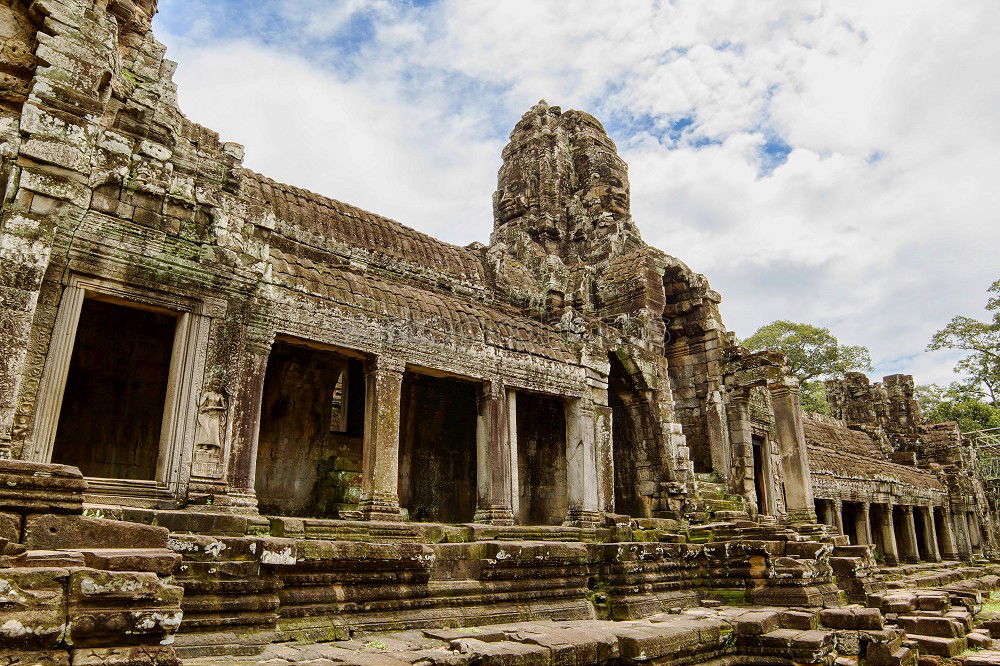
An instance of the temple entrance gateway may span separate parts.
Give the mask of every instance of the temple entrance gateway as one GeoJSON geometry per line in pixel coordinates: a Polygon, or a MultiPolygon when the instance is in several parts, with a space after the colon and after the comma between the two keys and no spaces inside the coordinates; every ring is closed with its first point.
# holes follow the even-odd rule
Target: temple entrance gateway
{"type": "Polygon", "coordinates": [[[365,384],[362,360],[330,350],[308,347],[301,343],[279,341],[274,344],[268,360],[263,392],[257,453],[255,488],[261,513],[314,517],[332,517],[345,509],[355,509],[359,500],[365,405],[365,384]]]}
{"type": "Polygon", "coordinates": [[[403,377],[401,393],[399,467],[399,501],[411,520],[454,523],[471,522],[476,509],[477,393],[478,385],[470,381],[436,377],[407,371],[403,377]]]}
{"type": "Polygon", "coordinates": [[[637,386],[636,376],[630,374],[614,352],[609,357],[610,367],[608,393],[609,406],[612,411],[612,447],[614,459],[614,490],[615,512],[636,517],[652,517],[656,511],[657,475],[661,467],[660,456],[654,441],[649,440],[647,434],[652,431],[648,398],[637,386]]]}
{"type": "Polygon", "coordinates": [[[52,451],[52,462],[77,466],[85,476],[111,479],[154,480],[158,479],[158,467],[173,345],[179,319],[175,314],[86,298],[82,303],[52,451]]]}
{"type": "Polygon", "coordinates": [[[566,421],[564,401],[559,397],[527,392],[517,392],[517,435],[518,503],[517,520],[520,525],[559,525],[565,520],[568,508],[568,486],[566,444],[566,421]]]}

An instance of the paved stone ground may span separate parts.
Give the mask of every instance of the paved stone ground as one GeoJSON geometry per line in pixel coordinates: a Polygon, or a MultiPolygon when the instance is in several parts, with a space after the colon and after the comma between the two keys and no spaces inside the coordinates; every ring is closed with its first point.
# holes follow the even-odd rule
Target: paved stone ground
{"type": "Polygon", "coordinates": [[[345,664],[371,666],[455,666],[476,665],[593,664],[615,659],[638,663],[647,659],[683,653],[692,656],[703,655],[705,661],[722,654],[734,645],[733,624],[715,613],[694,612],[656,616],[647,620],[626,622],[594,621],[553,622],[544,621],[458,629],[413,630],[365,636],[359,635],[348,641],[308,644],[284,643],[269,646],[263,654],[255,657],[214,657],[185,660],[187,666],[243,666],[249,663],[272,664],[345,664]]]}

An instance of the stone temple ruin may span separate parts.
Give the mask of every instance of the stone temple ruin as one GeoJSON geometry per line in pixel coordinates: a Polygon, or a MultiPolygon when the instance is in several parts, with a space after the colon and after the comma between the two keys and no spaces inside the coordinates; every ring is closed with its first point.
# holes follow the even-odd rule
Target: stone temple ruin
{"type": "Polygon", "coordinates": [[[913,378],[896,374],[874,385],[857,373],[827,385],[836,419],[802,413],[796,383],[780,354],[741,349],[721,322],[718,293],[682,262],[644,243],[630,215],[628,169],[593,116],[538,103],[511,132],[493,201],[495,228],[488,245],[452,246],[367,211],[265,178],[242,167],[242,148],[185,118],[177,108],[172,64],[149,30],[156,0],[0,0],[0,664],[348,663],[363,664],[932,664],[959,654],[967,666],[998,663],[983,602],[996,586],[997,526],[971,446],[953,424],[924,424],[913,398],[913,378]]]}

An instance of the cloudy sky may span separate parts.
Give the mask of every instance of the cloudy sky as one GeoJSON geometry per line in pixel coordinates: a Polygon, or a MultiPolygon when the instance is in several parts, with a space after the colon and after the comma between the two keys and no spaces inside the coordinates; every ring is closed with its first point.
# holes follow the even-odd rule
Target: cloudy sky
{"type": "Polygon", "coordinates": [[[246,165],[271,177],[365,207],[457,244],[487,240],[492,226],[490,200],[505,139],[519,116],[538,100],[589,111],[602,120],[630,167],[634,216],[647,241],[683,259],[721,291],[727,326],[742,336],[777,318],[827,325],[844,343],[868,345],[877,363],[875,376],[908,370],[922,383],[951,381],[954,355],[923,352],[931,334],[958,313],[984,317],[985,289],[1000,273],[1000,1],[980,0],[161,0],[155,29],[178,68],[181,107],[189,117],[246,146],[246,165]]]}

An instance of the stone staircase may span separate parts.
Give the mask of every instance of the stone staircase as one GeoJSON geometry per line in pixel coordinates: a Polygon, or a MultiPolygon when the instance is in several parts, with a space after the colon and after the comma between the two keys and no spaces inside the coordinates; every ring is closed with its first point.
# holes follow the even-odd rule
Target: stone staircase
{"type": "Polygon", "coordinates": [[[698,509],[689,513],[689,520],[693,523],[705,523],[744,520],[749,519],[749,514],[744,497],[730,492],[726,484],[714,474],[708,473],[695,473],[696,498],[695,503],[698,509]]]}

